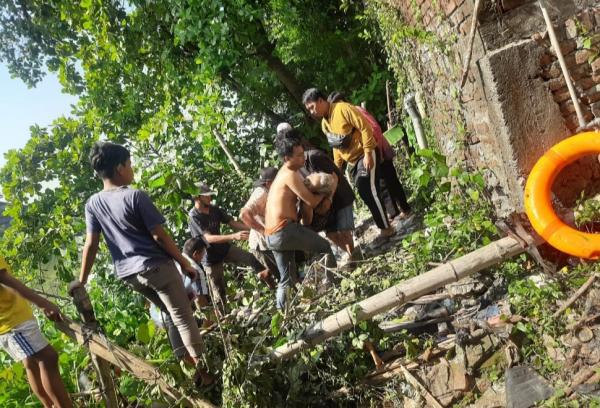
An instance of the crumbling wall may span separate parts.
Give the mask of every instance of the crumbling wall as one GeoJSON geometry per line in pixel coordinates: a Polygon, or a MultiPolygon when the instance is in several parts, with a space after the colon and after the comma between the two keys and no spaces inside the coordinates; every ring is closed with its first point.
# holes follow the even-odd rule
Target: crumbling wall
{"type": "MultiPolygon", "coordinates": [[[[413,87],[422,94],[426,115],[429,119],[440,148],[454,161],[464,161],[467,165],[483,170],[498,214],[504,216],[523,209],[523,188],[528,173],[539,157],[551,146],[574,133],[578,125],[575,111],[546,31],[546,26],[537,1],[525,0],[482,0],[478,18],[479,23],[474,42],[472,60],[464,89],[459,88],[463,62],[467,59],[469,33],[475,0],[390,0],[389,4],[396,9],[408,25],[421,27],[445,40],[445,46],[436,48],[427,43],[418,46],[413,71],[416,75],[409,76],[413,87]]],[[[600,59],[596,55],[600,45],[600,4],[594,0],[547,0],[548,8],[580,100],[586,121],[600,118],[600,59]]],[[[555,183],[555,193],[567,205],[571,205],[582,189],[590,189],[600,176],[596,160],[586,159],[569,167],[555,183]]]]}

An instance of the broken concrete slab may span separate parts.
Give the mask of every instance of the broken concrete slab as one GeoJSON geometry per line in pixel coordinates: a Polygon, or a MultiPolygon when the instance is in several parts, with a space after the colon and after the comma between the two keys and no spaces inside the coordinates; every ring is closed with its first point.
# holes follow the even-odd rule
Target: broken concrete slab
{"type": "Polygon", "coordinates": [[[528,408],[535,405],[537,402],[545,400],[551,397],[554,391],[538,373],[526,366],[519,366],[510,368],[506,372],[506,404],[507,408],[528,408]]]}

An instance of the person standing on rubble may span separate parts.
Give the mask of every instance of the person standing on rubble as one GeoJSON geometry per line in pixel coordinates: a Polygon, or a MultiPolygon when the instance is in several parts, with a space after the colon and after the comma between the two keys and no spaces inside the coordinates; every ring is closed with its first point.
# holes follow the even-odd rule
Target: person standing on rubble
{"type": "Polygon", "coordinates": [[[351,177],[357,189],[360,196],[368,207],[377,226],[380,230],[380,234],[376,241],[387,239],[395,233],[395,229],[390,224],[381,196],[379,184],[379,168],[380,160],[377,153],[377,143],[373,135],[372,127],[362,114],[351,104],[344,102],[329,103],[323,93],[316,88],[310,88],[303,93],[303,103],[305,107],[314,118],[321,119],[322,131],[326,135],[328,143],[333,149],[334,162],[340,169],[347,165],[351,177]]]}

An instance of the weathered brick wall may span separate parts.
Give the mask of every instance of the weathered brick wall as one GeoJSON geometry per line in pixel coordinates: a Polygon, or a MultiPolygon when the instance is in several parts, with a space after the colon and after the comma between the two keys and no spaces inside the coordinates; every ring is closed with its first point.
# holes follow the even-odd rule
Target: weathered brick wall
{"type": "MultiPolygon", "coordinates": [[[[529,0],[483,0],[478,19],[479,23],[473,49],[473,57],[465,87],[460,90],[459,85],[463,62],[466,58],[474,0],[389,0],[389,4],[397,10],[406,23],[433,32],[449,44],[443,50],[423,44],[418,47],[412,84],[424,100],[426,115],[431,121],[439,146],[454,161],[465,161],[468,165],[484,170],[498,213],[502,215],[522,210],[522,192],[527,174],[544,151],[559,141],[572,134],[578,125],[573,105],[546,32],[546,27],[537,2],[529,0]]],[[[600,45],[600,31],[600,4],[595,0],[551,0],[548,7],[581,102],[586,122],[600,117],[600,58],[594,59],[595,49],[600,45]],[[594,38],[591,44],[586,39],[594,38]],[[583,49],[591,45],[592,50],[583,49]]],[[[600,178],[600,171],[592,160],[583,160],[565,171],[556,185],[557,196],[570,205],[583,188],[588,188],[594,178],[600,178]]]]}

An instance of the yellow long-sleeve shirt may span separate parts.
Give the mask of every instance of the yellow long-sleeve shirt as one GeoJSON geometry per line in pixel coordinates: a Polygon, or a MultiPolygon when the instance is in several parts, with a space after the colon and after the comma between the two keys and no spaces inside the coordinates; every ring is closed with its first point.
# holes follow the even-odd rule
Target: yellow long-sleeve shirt
{"type": "Polygon", "coordinates": [[[322,119],[322,131],[330,137],[338,137],[342,138],[352,132],[352,140],[347,148],[333,148],[334,161],[337,166],[341,168],[345,162],[353,164],[362,156],[369,153],[377,148],[377,143],[373,135],[373,130],[371,126],[361,113],[351,104],[345,102],[331,103],[328,116],[322,119]]]}

